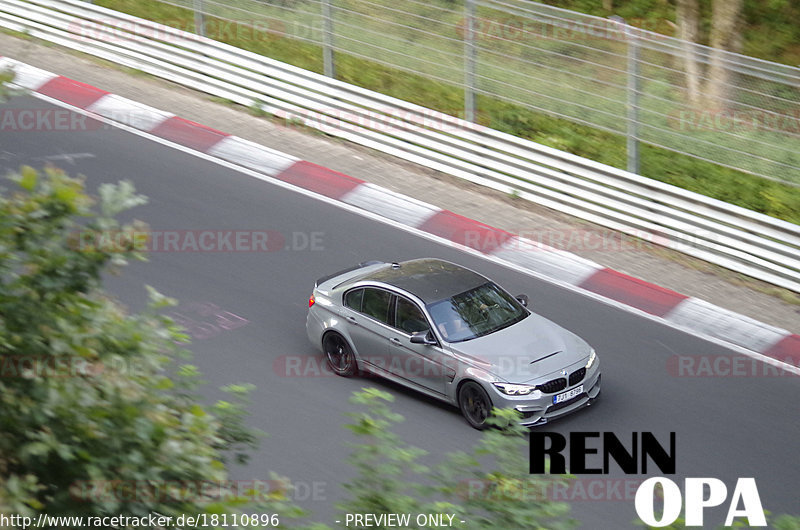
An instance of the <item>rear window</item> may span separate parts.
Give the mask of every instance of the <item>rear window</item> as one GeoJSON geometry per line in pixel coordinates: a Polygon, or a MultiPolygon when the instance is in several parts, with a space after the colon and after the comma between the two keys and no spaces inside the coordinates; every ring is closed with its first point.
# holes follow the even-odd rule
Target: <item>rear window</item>
{"type": "Polygon", "coordinates": [[[356,311],[361,311],[363,297],[364,293],[364,288],[360,289],[355,289],[346,293],[344,302],[346,306],[356,311]]]}
{"type": "Polygon", "coordinates": [[[381,322],[388,324],[389,318],[389,311],[391,295],[389,292],[379,289],[369,288],[365,288],[363,296],[361,312],[381,322]]]}

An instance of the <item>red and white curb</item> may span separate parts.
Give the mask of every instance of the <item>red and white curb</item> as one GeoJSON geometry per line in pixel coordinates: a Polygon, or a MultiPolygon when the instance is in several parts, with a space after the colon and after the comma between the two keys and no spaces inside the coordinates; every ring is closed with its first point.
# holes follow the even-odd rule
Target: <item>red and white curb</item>
{"type": "Polygon", "coordinates": [[[800,336],[698,299],[689,297],[602,266],[568,252],[555,249],[361,180],[297,158],[113,94],[83,83],[0,56],[0,71],[11,67],[16,73],[14,84],[94,114],[206,154],[247,168],[304,189],[367,211],[541,275],[615,301],[661,319],[678,328],[742,348],[778,362],[791,371],[800,374],[800,336]]]}

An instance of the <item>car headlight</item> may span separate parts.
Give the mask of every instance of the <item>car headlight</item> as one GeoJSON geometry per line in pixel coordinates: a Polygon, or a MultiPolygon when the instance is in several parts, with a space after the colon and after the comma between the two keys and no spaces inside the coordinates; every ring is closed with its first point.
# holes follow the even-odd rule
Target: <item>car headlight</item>
{"type": "Polygon", "coordinates": [[[596,351],[592,348],[589,359],[586,365],[587,370],[591,368],[591,367],[594,363],[596,359],[596,351]]]}
{"type": "Polygon", "coordinates": [[[495,382],[494,385],[498,389],[505,394],[510,395],[528,395],[534,392],[538,392],[535,386],[520,384],[503,383],[499,382],[495,382]]]}

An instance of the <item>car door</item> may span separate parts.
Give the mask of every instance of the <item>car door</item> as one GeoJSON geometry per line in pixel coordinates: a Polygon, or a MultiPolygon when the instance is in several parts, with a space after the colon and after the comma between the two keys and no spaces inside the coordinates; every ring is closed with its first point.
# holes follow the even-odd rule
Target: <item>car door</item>
{"type": "Polygon", "coordinates": [[[401,295],[396,295],[394,303],[392,334],[389,339],[389,360],[390,371],[396,375],[427,389],[440,394],[445,394],[446,384],[453,380],[455,373],[454,358],[438,344],[432,345],[410,343],[411,335],[416,332],[425,332],[430,331],[430,324],[423,311],[415,302],[401,295]]]}
{"type": "Polygon", "coordinates": [[[372,287],[359,287],[346,292],[344,296],[345,316],[347,327],[355,349],[361,361],[385,369],[389,352],[388,334],[392,328],[389,324],[390,311],[392,307],[393,295],[388,290],[372,287]]]}

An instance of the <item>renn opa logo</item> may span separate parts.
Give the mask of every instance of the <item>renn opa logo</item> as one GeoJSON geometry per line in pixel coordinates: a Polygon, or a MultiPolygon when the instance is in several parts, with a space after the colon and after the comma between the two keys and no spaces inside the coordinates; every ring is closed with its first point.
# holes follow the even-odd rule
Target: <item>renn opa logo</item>
{"type": "MultiPolygon", "coordinates": [[[[649,460],[664,474],[673,476],[676,472],[676,436],[674,432],[670,433],[667,450],[651,432],[632,433],[630,445],[626,446],[613,432],[571,432],[568,438],[559,433],[533,431],[530,435],[530,474],[567,474],[565,452],[569,440],[570,473],[579,474],[608,474],[610,461],[614,461],[625,474],[647,474],[649,460]],[[591,455],[602,456],[602,466],[597,462],[593,468],[586,458],[591,455]],[[546,456],[550,464],[548,469],[546,456]]],[[[662,476],[648,478],[638,487],[635,497],[635,506],[638,517],[647,525],[654,527],[665,527],[675,522],[681,514],[681,508],[685,506],[684,517],[686,526],[704,526],[704,509],[722,505],[728,499],[728,487],[718,478],[685,478],[683,492],[673,480],[662,476]],[[660,517],[656,515],[655,503],[657,485],[663,494],[663,508],[660,517]]],[[[749,526],[766,526],[766,519],[754,478],[738,478],[731,497],[724,526],[733,526],[735,518],[745,518],[749,526]]]]}

